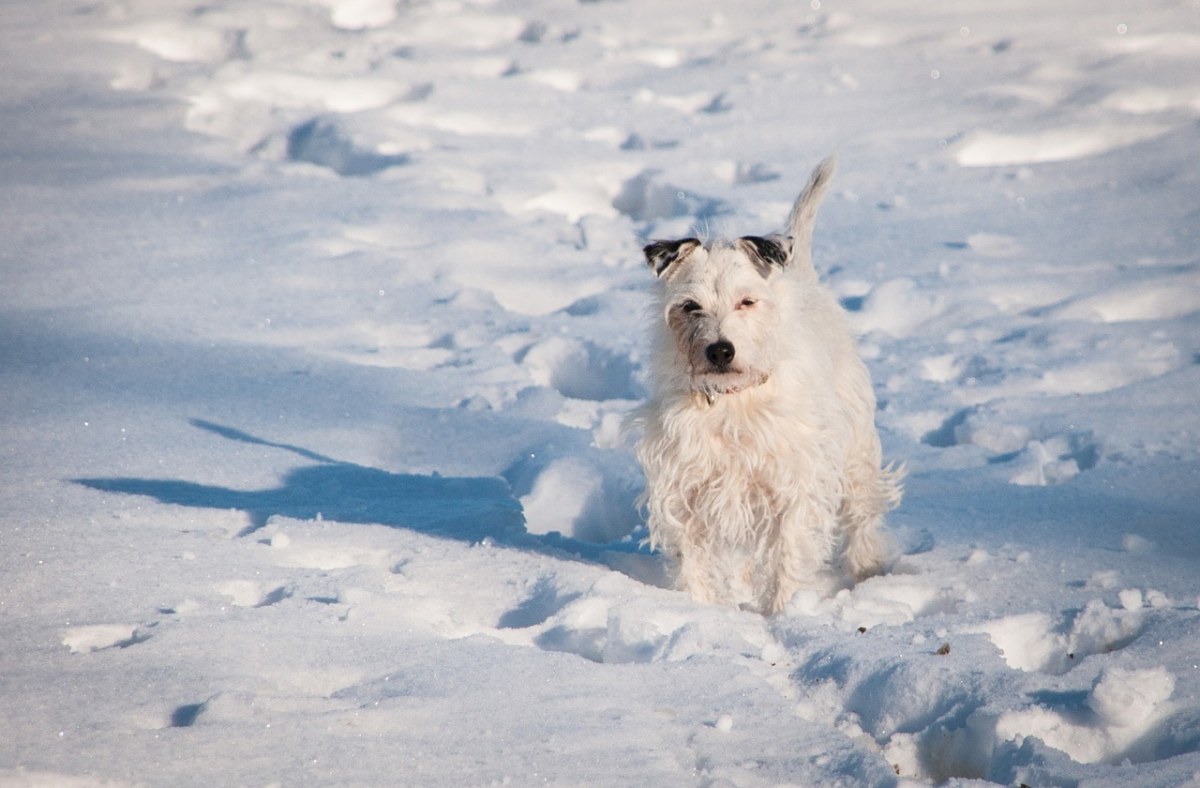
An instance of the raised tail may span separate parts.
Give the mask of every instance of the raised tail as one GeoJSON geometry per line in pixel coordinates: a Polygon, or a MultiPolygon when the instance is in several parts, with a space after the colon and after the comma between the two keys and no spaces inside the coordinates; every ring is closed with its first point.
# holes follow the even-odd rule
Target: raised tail
{"type": "Polygon", "coordinates": [[[836,168],[836,157],[831,155],[819,163],[814,169],[806,186],[797,199],[790,213],[786,231],[792,242],[790,263],[805,263],[811,266],[811,253],[812,233],[816,215],[836,168]]]}

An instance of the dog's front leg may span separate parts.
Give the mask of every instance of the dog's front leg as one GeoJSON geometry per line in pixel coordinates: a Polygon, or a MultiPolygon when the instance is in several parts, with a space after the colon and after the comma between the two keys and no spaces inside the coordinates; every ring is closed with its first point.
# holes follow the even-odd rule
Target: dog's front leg
{"type": "Polygon", "coordinates": [[[784,510],[766,537],[770,547],[764,556],[763,566],[769,576],[760,598],[759,610],[765,615],[772,615],[783,610],[796,592],[815,577],[820,570],[825,554],[822,550],[820,535],[823,529],[804,505],[784,510]]]}
{"type": "Polygon", "coordinates": [[[695,601],[706,604],[712,604],[720,601],[714,585],[713,570],[711,556],[707,545],[690,540],[680,552],[675,562],[676,566],[675,584],[678,589],[688,592],[695,601]]]}

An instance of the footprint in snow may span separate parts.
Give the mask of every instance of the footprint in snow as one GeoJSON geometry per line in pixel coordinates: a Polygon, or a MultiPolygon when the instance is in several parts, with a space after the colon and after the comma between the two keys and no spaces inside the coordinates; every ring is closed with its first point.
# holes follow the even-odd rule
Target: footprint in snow
{"type": "Polygon", "coordinates": [[[1003,712],[995,722],[995,739],[999,742],[1018,741],[1026,737],[1037,737],[1050,747],[1064,752],[1073,760],[1080,763],[1090,763],[1126,761],[1135,763],[1159,760],[1189,751],[1168,747],[1165,752],[1155,744],[1147,744],[1163,739],[1154,732],[1167,726],[1167,720],[1172,710],[1171,698],[1175,690],[1175,677],[1163,667],[1130,670],[1109,666],[1095,681],[1091,689],[1079,698],[1070,693],[1047,692],[1034,694],[1035,706],[1003,712]]]}
{"type": "Polygon", "coordinates": [[[129,624],[108,624],[106,625],[90,625],[73,627],[62,633],[62,642],[73,654],[91,653],[113,648],[126,648],[148,640],[150,636],[147,627],[129,624]]]}
{"type": "Polygon", "coordinates": [[[286,157],[292,161],[309,163],[328,168],[341,176],[352,177],[369,176],[386,169],[407,164],[410,158],[405,154],[383,154],[360,146],[333,120],[325,118],[314,118],[293,128],[287,136],[286,157]]]}
{"type": "Polygon", "coordinates": [[[1090,601],[1082,611],[1066,611],[1058,621],[1046,613],[1036,612],[1005,617],[980,626],[975,631],[984,633],[1000,651],[1006,663],[1011,667],[1023,671],[1062,675],[1079,665],[1086,657],[1096,654],[1107,654],[1124,648],[1133,643],[1142,631],[1145,613],[1141,595],[1124,594],[1122,607],[1111,608],[1099,600],[1090,601]]]}
{"type": "Polygon", "coordinates": [[[1010,479],[1010,483],[1026,486],[1046,486],[1060,484],[1095,466],[1099,458],[1099,451],[1089,432],[1058,435],[1042,440],[1031,440],[1013,461],[1019,468],[1010,479]]]}
{"type": "Polygon", "coordinates": [[[612,201],[613,208],[636,222],[652,222],[658,220],[686,217],[702,222],[727,211],[727,207],[719,200],[694,194],[667,183],[659,182],[657,170],[647,170],[624,182],[612,201]]]}
{"type": "Polygon", "coordinates": [[[552,387],[566,398],[594,401],[639,399],[640,394],[635,379],[635,371],[632,361],[626,356],[590,342],[555,336],[538,342],[521,353],[516,360],[526,367],[537,384],[552,387]]]}
{"type": "Polygon", "coordinates": [[[1011,463],[1014,470],[1009,480],[1012,484],[1026,486],[1048,486],[1061,484],[1096,466],[1101,459],[1101,449],[1092,432],[1087,430],[1069,431],[1038,435],[1024,425],[1004,423],[983,409],[973,407],[960,410],[949,416],[936,428],[925,433],[921,438],[921,443],[938,448],[950,448],[960,446],[977,446],[988,452],[988,464],[1011,463]]]}
{"type": "Polygon", "coordinates": [[[244,580],[242,581],[231,581],[218,585],[215,590],[220,594],[228,598],[236,607],[259,608],[271,606],[291,597],[293,592],[286,586],[280,586],[268,591],[263,591],[262,586],[254,581],[244,580]]]}
{"type": "Polygon", "coordinates": [[[522,629],[539,625],[557,613],[568,604],[578,598],[579,594],[565,591],[557,586],[552,577],[543,576],[533,584],[528,596],[517,605],[500,616],[496,626],[501,629],[522,629]]]}

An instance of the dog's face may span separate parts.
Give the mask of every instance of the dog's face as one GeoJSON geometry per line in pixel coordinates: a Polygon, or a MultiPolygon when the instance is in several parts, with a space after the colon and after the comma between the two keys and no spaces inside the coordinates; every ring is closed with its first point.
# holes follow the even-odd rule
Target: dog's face
{"type": "Polygon", "coordinates": [[[732,242],[720,241],[705,245],[692,238],[675,241],[657,241],[645,247],[646,259],[664,285],[664,322],[689,375],[691,389],[709,396],[744,390],[763,383],[773,371],[779,355],[780,291],[776,286],[778,272],[790,261],[790,240],[786,238],[747,236],[732,242]]]}

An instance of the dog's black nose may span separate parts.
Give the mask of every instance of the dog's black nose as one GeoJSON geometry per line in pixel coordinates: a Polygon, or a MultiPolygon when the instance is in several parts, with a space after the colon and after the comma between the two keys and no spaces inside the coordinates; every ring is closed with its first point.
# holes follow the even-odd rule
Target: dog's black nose
{"type": "Polygon", "coordinates": [[[718,368],[722,369],[728,367],[734,358],[735,352],[734,346],[731,342],[724,340],[720,340],[709,345],[706,349],[706,357],[711,364],[718,368]]]}

